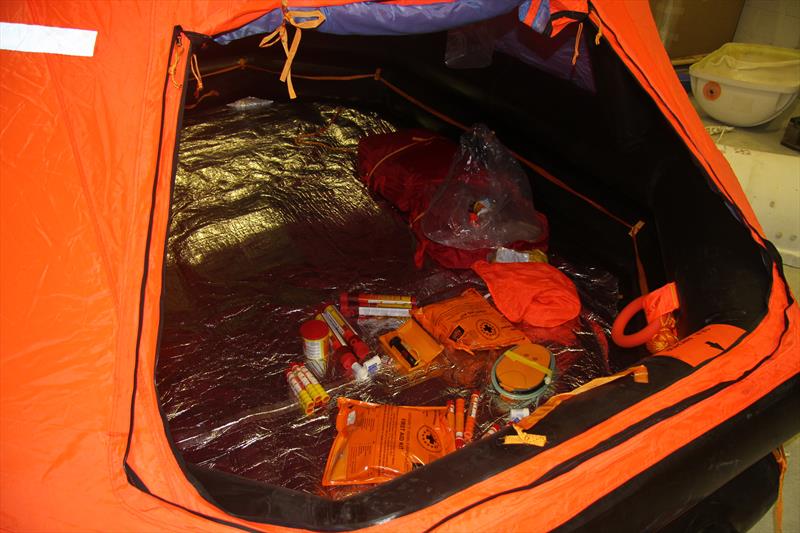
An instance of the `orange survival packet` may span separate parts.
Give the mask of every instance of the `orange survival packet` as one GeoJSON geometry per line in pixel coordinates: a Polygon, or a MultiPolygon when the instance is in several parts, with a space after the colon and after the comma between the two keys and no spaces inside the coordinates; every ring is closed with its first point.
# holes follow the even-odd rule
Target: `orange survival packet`
{"type": "Polygon", "coordinates": [[[328,457],[322,481],[323,486],[374,484],[390,480],[423,465],[427,464],[455,450],[454,434],[447,422],[447,407],[418,407],[375,404],[346,398],[338,398],[337,434],[328,457]]]}
{"type": "Polygon", "coordinates": [[[463,292],[460,296],[425,306],[412,311],[413,317],[438,341],[448,347],[472,353],[476,351],[512,346],[527,340],[524,334],[516,328],[475,289],[471,288],[463,292]]]}

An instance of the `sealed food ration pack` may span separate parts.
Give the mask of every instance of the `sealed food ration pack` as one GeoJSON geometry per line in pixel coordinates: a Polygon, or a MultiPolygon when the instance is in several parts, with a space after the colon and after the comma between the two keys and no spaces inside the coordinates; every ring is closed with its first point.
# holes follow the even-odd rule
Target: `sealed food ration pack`
{"type": "Polygon", "coordinates": [[[339,397],[336,424],[337,434],[328,457],[322,482],[323,486],[370,484],[385,482],[446,455],[455,449],[454,433],[447,423],[447,407],[412,407],[375,404],[339,397]]]}
{"type": "Polygon", "coordinates": [[[521,343],[526,340],[524,334],[518,330],[498,311],[480,295],[477,290],[471,288],[463,292],[460,296],[425,306],[412,312],[415,319],[439,342],[454,349],[466,351],[470,353],[481,350],[505,347],[521,343]]]}

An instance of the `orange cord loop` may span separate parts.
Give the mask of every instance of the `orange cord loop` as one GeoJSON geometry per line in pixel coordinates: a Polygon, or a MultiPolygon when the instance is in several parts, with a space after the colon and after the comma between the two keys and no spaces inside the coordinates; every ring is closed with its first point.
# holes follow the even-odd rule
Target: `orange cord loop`
{"type": "Polygon", "coordinates": [[[582,33],[583,27],[583,21],[578,26],[574,47],[574,51],[572,59],[572,65],[575,66],[580,53],[580,41],[582,33]]]}
{"type": "Polygon", "coordinates": [[[190,64],[191,71],[193,76],[196,81],[196,87],[194,95],[196,100],[199,99],[200,93],[203,91],[204,87],[200,71],[196,54],[192,54],[190,64]]]}
{"type": "Polygon", "coordinates": [[[171,81],[175,87],[179,89],[182,87],[182,83],[178,83],[176,79],[177,69],[183,51],[183,47],[180,38],[179,38],[177,42],[172,62],[168,69],[168,74],[171,81]]]}

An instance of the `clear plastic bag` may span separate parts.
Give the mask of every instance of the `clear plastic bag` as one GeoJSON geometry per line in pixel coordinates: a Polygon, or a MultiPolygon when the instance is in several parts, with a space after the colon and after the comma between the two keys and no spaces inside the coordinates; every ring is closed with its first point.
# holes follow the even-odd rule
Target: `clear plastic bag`
{"type": "Polygon", "coordinates": [[[448,177],[435,194],[421,221],[422,232],[432,241],[455,248],[467,250],[486,249],[521,241],[535,242],[543,232],[533,204],[528,177],[508,150],[485,125],[479,124],[462,136],[459,149],[453,161],[448,177]]]}
{"type": "Polygon", "coordinates": [[[445,55],[445,64],[450,68],[456,69],[483,68],[490,66],[493,59],[495,36],[489,24],[477,23],[449,30],[447,36],[445,55]]]}
{"type": "Polygon", "coordinates": [[[245,111],[267,107],[273,104],[273,100],[262,99],[250,96],[249,96],[227,104],[227,107],[240,111],[245,111]]]}

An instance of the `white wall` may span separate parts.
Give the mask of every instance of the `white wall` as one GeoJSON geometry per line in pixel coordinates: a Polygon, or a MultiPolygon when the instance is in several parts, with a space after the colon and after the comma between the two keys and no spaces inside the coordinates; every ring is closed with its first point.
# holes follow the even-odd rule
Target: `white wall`
{"type": "Polygon", "coordinates": [[[782,256],[784,264],[800,269],[800,211],[798,207],[800,200],[800,156],[778,154],[728,146],[719,145],[720,149],[728,160],[737,176],[748,199],[762,226],[765,235],[776,247],[782,256]]]}
{"type": "Polygon", "coordinates": [[[766,44],[790,48],[800,48],[800,0],[746,0],[738,25],[734,40],[738,42],[745,42],[766,44]]]}

